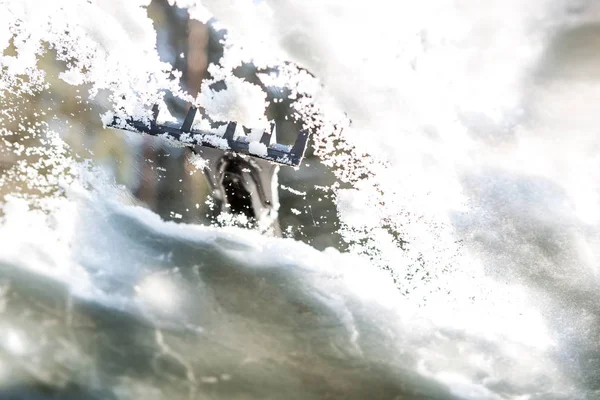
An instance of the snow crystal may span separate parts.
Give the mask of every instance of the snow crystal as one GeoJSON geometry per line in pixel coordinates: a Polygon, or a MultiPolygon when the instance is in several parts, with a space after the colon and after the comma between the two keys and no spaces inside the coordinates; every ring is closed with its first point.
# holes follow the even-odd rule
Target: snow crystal
{"type": "Polygon", "coordinates": [[[175,5],[181,8],[185,8],[189,11],[190,18],[195,19],[201,22],[206,23],[214,16],[200,1],[194,0],[168,0],[170,5],[175,5]]]}
{"type": "Polygon", "coordinates": [[[267,146],[262,143],[255,141],[253,141],[249,143],[249,152],[252,154],[259,156],[263,156],[263,157],[268,155],[267,146]]]}
{"type": "Polygon", "coordinates": [[[109,110],[101,115],[101,120],[104,126],[108,126],[110,124],[114,121],[115,114],[111,111],[109,110]]]}
{"type": "Polygon", "coordinates": [[[266,125],[265,109],[267,105],[266,100],[266,95],[259,86],[255,85],[244,80],[233,76],[230,76],[225,79],[226,89],[218,91],[211,89],[208,82],[203,83],[202,89],[198,97],[197,102],[214,120],[225,122],[235,121],[244,126],[250,128],[260,128],[266,125]]]}
{"type": "Polygon", "coordinates": [[[202,140],[205,142],[209,143],[217,148],[224,150],[226,150],[230,148],[227,140],[223,138],[213,134],[207,134],[202,136],[202,140]]]}
{"type": "Polygon", "coordinates": [[[80,85],[84,83],[86,79],[85,74],[82,73],[82,72],[75,69],[70,69],[68,70],[60,73],[59,78],[72,85],[77,86],[75,85],[80,85]]]}
{"type": "Polygon", "coordinates": [[[194,166],[196,170],[201,171],[207,166],[207,160],[195,153],[191,153],[188,157],[189,162],[194,166]]]}
{"type": "Polygon", "coordinates": [[[177,122],[177,120],[169,111],[168,107],[165,105],[161,107],[159,107],[159,112],[157,118],[157,123],[163,124],[167,122],[177,122]]]}
{"type": "Polygon", "coordinates": [[[306,196],[307,193],[306,192],[302,192],[292,188],[285,185],[280,185],[281,189],[285,190],[293,194],[301,196],[306,196]]]}

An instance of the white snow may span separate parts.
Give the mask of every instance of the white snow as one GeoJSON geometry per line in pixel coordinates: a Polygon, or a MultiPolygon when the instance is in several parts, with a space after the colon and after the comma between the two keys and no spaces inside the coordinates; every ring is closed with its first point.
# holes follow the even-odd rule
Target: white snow
{"type": "Polygon", "coordinates": [[[157,123],[174,122],[178,121],[177,120],[177,119],[171,115],[167,106],[163,105],[164,106],[159,107],[159,112],[157,118],[157,123]]]}
{"type": "MultiPolygon", "coordinates": [[[[196,100],[215,120],[235,120],[250,128],[265,128],[265,97],[258,87],[230,75],[230,70],[252,53],[260,60],[285,54],[305,65],[321,79],[327,90],[320,99],[328,116],[346,111],[353,124],[345,125],[343,133],[325,129],[315,136],[318,152],[352,188],[336,190],[343,234],[351,243],[349,254],[323,253],[293,241],[269,239],[242,230],[195,227],[163,221],[147,210],[122,205],[126,197],[98,172],[69,158],[61,139],[40,122],[33,131],[48,136],[47,149],[10,145],[13,154],[39,153],[42,161],[21,165],[0,177],[0,185],[9,178],[42,192],[40,196],[6,197],[0,226],[1,260],[68,283],[75,295],[131,305],[131,300],[103,292],[84,267],[107,250],[126,256],[136,248],[119,242],[104,229],[111,216],[130,217],[148,232],[159,232],[170,240],[189,240],[198,246],[212,244],[243,265],[254,268],[285,268],[309,299],[324,301],[341,316],[339,329],[351,332],[348,348],[357,343],[361,325],[351,318],[365,316],[366,328],[380,328],[400,347],[385,352],[398,357],[402,364],[447,385],[461,396],[494,398],[498,381],[524,392],[562,393],[576,399],[580,372],[574,348],[595,349],[586,332],[594,332],[593,309],[576,299],[597,300],[600,174],[595,106],[600,86],[595,79],[558,62],[551,77],[538,77],[555,37],[583,22],[560,4],[543,0],[467,2],[431,1],[398,3],[384,0],[303,2],[287,0],[252,2],[206,0],[202,2],[178,1],[178,5],[190,5],[200,20],[214,13],[233,28],[232,37],[252,45],[228,47],[223,68],[215,72],[229,87],[221,93],[207,90],[196,100]],[[387,273],[374,267],[387,267],[406,292],[399,292],[387,273]],[[344,301],[358,297],[368,303],[363,310],[344,301]],[[574,298],[564,303],[561,289],[574,298]],[[385,322],[371,320],[385,311],[385,322]],[[75,254],[80,245],[90,252],[75,254]],[[396,235],[407,242],[402,250],[396,235]],[[557,356],[568,365],[556,365],[557,356]]],[[[178,91],[178,73],[160,61],[155,49],[155,32],[145,13],[146,0],[90,2],[11,0],[0,3],[0,50],[14,33],[17,56],[1,56],[0,89],[20,94],[45,90],[47,84],[38,64],[42,39],[70,62],[60,78],[71,84],[87,83],[91,88],[88,99],[106,89],[116,112],[147,117],[148,106],[161,100],[166,89],[191,102],[195,101],[178,91]]],[[[169,284],[144,280],[148,275],[140,275],[141,303],[150,308],[171,308],[169,284]],[[157,290],[164,294],[161,302],[151,295],[157,290]]],[[[291,70],[280,79],[296,80],[298,91],[316,92],[318,82],[291,70]]],[[[104,274],[122,277],[127,271],[105,264],[104,274]]],[[[227,140],[210,135],[215,146],[227,149],[227,140]]],[[[3,117],[18,116],[18,107],[3,112],[3,117]]],[[[125,224],[110,231],[114,236],[128,228],[125,224]]],[[[107,112],[101,117],[104,123],[114,116],[107,112]]]]}
{"type": "Polygon", "coordinates": [[[224,81],[227,86],[225,90],[217,91],[213,90],[208,87],[208,83],[203,83],[203,87],[197,99],[197,104],[204,108],[209,115],[216,121],[228,122],[235,121],[244,126],[250,128],[259,128],[266,125],[265,109],[266,105],[266,95],[261,88],[242,79],[231,76],[224,81]]]}
{"type": "Polygon", "coordinates": [[[101,120],[104,126],[106,126],[112,123],[114,121],[115,113],[109,110],[101,115],[101,120]]]}
{"type": "Polygon", "coordinates": [[[207,160],[195,153],[191,153],[188,157],[189,162],[193,165],[196,170],[201,172],[207,165],[207,160]]]}
{"type": "Polygon", "coordinates": [[[226,139],[213,134],[207,134],[202,136],[203,140],[204,141],[211,144],[217,148],[224,150],[225,150],[229,149],[229,145],[227,140],[226,139]]]}
{"type": "Polygon", "coordinates": [[[60,73],[59,77],[66,82],[74,86],[83,84],[86,80],[85,74],[81,72],[74,69],[71,69],[60,73]]]}
{"type": "Polygon", "coordinates": [[[251,141],[249,144],[249,150],[250,154],[252,154],[260,156],[267,156],[268,152],[267,151],[267,146],[257,141],[251,141]]]}

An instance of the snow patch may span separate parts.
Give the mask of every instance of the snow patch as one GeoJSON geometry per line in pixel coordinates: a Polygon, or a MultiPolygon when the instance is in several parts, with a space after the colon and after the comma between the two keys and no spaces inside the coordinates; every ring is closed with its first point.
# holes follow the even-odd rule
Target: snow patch
{"type": "Polygon", "coordinates": [[[217,121],[226,122],[234,121],[243,126],[250,128],[260,128],[266,125],[265,109],[267,105],[266,99],[266,95],[259,86],[250,83],[242,79],[232,76],[228,76],[225,80],[227,88],[223,90],[218,91],[211,89],[207,83],[204,83],[201,92],[198,96],[197,100],[197,104],[204,108],[211,118],[217,121]]]}
{"type": "Polygon", "coordinates": [[[255,141],[249,143],[249,150],[250,154],[253,154],[259,156],[265,157],[268,155],[267,146],[262,143],[255,141]]]}

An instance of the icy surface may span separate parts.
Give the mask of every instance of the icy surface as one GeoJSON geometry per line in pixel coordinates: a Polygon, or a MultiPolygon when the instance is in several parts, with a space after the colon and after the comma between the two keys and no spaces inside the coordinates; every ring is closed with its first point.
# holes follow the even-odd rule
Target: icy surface
{"type": "MultiPolygon", "coordinates": [[[[335,191],[346,237],[353,245],[348,254],[320,252],[294,241],[265,238],[249,231],[209,228],[164,222],[148,211],[128,204],[132,201],[94,168],[70,158],[60,135],[43,121],[23,121],[15,131],[2,128],[1,136],[11,157],[36,156],[1,175],[1,187],[16,187],[3,201],[0,228],[1,317],[0,395],[41,397],[53,392],[76,398],[328,398],[597,399],[599,364],[598,277],[600,230],[597,99],[597,10],[583,2],[516,1],[396,3],[391,1],[208,1],[194,5],[194,16],[204,20],[214,12],[248,47],[229,49],[223,75],[250,52],[261,59],[283,54],[294,58],[318,76],[327,88],[321,103],[335,112],[346,111],[352,123],[345,127],[342,141],[326,128],[315,136],[317,150],[352,188],[335,191]],[[16,135],[41,138],[39,147],[7,141],[16,135]],[[568,41],[577,34],[594,38],[580,51],[568,41]]],[[[59,77],[70,84],[87,84],[89,99],[105,93],[112,112],[141,115],[167,91],[194,102],[178,89],[178,73],[158,60],[155,33],[143,7],[149,1],[46,2],[17,0],[0,3],[0,49],[7,49],[12,34],[16,55],[1,55],[2,124],[15,122],[26,107],[17,99],[49,88],[37,58],[48,45],[67,66],[59,77]]],[[[251,86],[233,81],[230,92],[212,92],[198,100],[213,115],[260,125],[265,99],[251,86]]],[[[313,92],[314,80],[298,78],[299,92],[313,92]]]]}
{"type": "Polygon", "coordinates": [[[328,395],[359,399],[374,393],[382,398],[404,393],[427,393],[435,398],[447,398],[447,391],[406,368],[401,344],[415,334],[401,331],[402,316],[396,305],[401,296],[386,276],[338,252],[320,253],[307,246],[288,240],[268,239],[250,231],[189,226],[160,221],[156,215],[144,209],[107,202],[87,193],[74,202],[66,201],[55,208],[69,210],[70,218],[61,218],[53,229],[47,228],[47,215],[30,210],[19,200],[10,200],[5,207],[11,217],[0,228],[0,238],[14,251],[2,253],[2,281],[12,287],[0,330],[13,338],[3,344],[13,349],[3,356],[3,362],[25,364],[28,368],[11,371],[10,378],[25,385],[35,376],[51,376],[61,364],[63,379],[76,379],[85,391],[99,387],[108,394],[115,390],[124,398],[135,398],[139,390],[144,392],[159,389],[165,398],[184,398],[211,393],[219,398],[250,397],[322,398],[328,395]],[[12,220],[18,219],[23,237],[14,237],[12,220]],[[342,271],[333,266],[341,262],[352,268],[342,271]],[[55,321],[54,313],[64,313],[66,319],[55,321]],[[54,344],[64,340],[69,344],[66,350],[54,344]],[[46,326],[45,330],[27,329],[31,325],[46,326]],[[21,309],[30,309],[29,316],[19,316],[21,309]],[[95,326],[92,337],[85,326],[95,326]],[[98,350],[92,354],[86,348],[91,345],[98,350]],[[30,258],[21,254],[36,249],[30,258]],[[45,354],[35,365],[30,360],[45,354]],[[407,382],[401,385],[398,376],[405,376],[407,382]],[[48,309],[38,307],[37,303],[48,303],[48,309]]]}

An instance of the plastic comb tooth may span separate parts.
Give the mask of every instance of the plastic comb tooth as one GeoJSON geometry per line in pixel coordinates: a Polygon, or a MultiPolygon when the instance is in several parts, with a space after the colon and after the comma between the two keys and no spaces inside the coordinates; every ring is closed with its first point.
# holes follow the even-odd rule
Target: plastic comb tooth
{"type": "Polygon", "coordinates": [[[152,123],[155,124],[157,123],[157,121],[159,113],[159,108],[158,104],[155,104],[152,109],[152,114],[153,116],[152,123]]]}
{"type": "Polygon", "coordinates": [[[268,147],[270,145],[271,137],[271,133],[267,131],[265,131],[262,135],[260,140],[260,144],[261,143],[268,147]]]}
{"type": "Polygon", "coordinates": [[[306,149],[309,135],[306,131],[300,131],[296,140],[290,152],[294,156],[302,158],[306,149]]]}
{"type": "Polygon", "coordinates": [[[237,123],[235,122],[231,122],[229,123],[228,123],[224,137],[227,141],[229,143],[233,142],[234,138],[234,135],[237,127],[237,123]]]}
{"type": "Polygon", "coordinates": [[[197,111],[197,107],[191,107],[188,111],[185,118],[183,123],[181,129],[184,132],[190,132],[192,127],[193,122],[197,111]]]}

